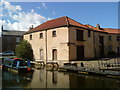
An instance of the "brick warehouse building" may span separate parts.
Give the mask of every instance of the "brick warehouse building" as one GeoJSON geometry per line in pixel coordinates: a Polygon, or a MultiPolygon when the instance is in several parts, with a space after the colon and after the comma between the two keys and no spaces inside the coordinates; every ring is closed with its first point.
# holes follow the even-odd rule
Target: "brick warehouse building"
{"type": "Polygon", "coordinates": [[[2,29],[1,42],[2,42],[1,46],[2,44],[1,48],[2,46],[1,52],[8,51],[14,51],[15,52],[16,45],[17,47],[18,45],[23,38],[23,33],[24,35],[25,31],[21,31],[11,30],[3,30],[3,26],[2,25],[2,29]]]}
{"type": "Polygon", "coordinates": [[[24,39],[28,41],[32,46],[34,52],[34,56],[35,60],[42,60],[46,62],[49,61],[55,61],[59,63],[62,62],[67,62],[72,60],[76,60],[89,59],[103,57],[108,57],[110,53],[109,52],[111,51],[115,53],[119,56],[120,54],[120,29],[101,28],[99,24],[98,23],[96,27],[94,27],[90,25],[84,25],[66,16],[55,19],[51,20],[50,20],[30,30],[24,34],[24,39]]]}

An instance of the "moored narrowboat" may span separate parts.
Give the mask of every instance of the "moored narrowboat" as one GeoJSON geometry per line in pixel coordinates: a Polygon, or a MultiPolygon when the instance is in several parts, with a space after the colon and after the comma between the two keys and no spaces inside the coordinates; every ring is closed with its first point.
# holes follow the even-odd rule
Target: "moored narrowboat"
{"type": "Polygon", "coordinates": [[[3,60],[3,64],[2,69],[5,70],[13,71],[20,72],[28,72],[32,71],[31,67],[30,62],[29,60],[26,61],[18,58],[10,59],[11,58],[7,58],[3,60]]]}

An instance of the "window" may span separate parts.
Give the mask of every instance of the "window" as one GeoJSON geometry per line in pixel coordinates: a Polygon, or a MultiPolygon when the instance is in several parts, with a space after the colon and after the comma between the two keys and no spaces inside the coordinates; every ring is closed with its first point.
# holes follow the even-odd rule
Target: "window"
{"type": "Polygon", "coordinates": [[[16,49],[18,46],[20,45],[16,45],[16,49]]]}
{"type": "Polygon", "coordinates": [[[117,53],[119,57],[120,55],[120,47],[117,47],[117,53]]]}
{"type": "Polygon", "coordinates": [[[117,36],[116,39],[118,41],[120,41],[120,36],[117,36]]]}
{"type": "Polygon", "coordinates": [[[88,31],[88,37],[92,36],[91,35],[91,31],[89,29],[88,31]]]}
{"type": "Polygon", "coordinates": [[[7,46],[7,51],[10,51],[11,50],[11,46],[7,46]]]}
{"type": "Polygon", "coordinates": [[[99,44],[104,45],[104,36],[99,36],[99,44]]]}
{"type": "Polygon", "coordinates": [[[112,40],[112,36],[110,36],[112,35],[108,36],[108,40],[112,41],[110,40],[112,40]]]}
{"type": "Polygon", "coordinates": [[[81,30],[77,30],[76,33],[76,37],[77,41],[83,41],[83,36],[84,38],[83,31],[81,30]]]}
{"type": "Polygon", "coordinates": [[[43,53],[43,49],[40,49],[40,59],[43,60],[44,58],[43,53]]]}
{"type": "Polygon", "coordinates": [[[20,42],[20,37],[16,37],[16,42],[20,42]]]}
{"type": "Polygon", "coordinates": [[[6,38],[8,43],[10,43],[12,40],[12,38],[10,37],[8,37],[6,38]]]}
{"type": "Polygon", "coordinates": [[[112,46],[108,46],[108,50],[111,51],[112,51],[112,46]]]}
{"type": "Polygon", "coordinates": [[[30,35],[30,40],[32,40],[32,35],[30,35]]]}
{"type": "Polygon", "coordinates": [[[40,39],[44,38],[43,37],[43,33],[40,33],[40,39]]]}
{"type": "Polygon", "coordinates": [[[52,37],[56,37],[56,31],[52,31],[52,37]]]}

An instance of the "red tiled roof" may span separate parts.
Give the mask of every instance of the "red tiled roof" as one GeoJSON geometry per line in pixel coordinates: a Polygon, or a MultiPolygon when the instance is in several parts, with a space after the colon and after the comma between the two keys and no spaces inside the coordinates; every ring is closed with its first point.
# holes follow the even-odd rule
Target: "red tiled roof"
{"type": "Polygon", "coordinates": [[[71,25],[80,27],[84,28],[88,28],[86,26],[82,24],[77,22],[74,20],[73,20],[70,18],[66,16],[62,17],[55,19],[50,20],[32,29],[25,33],[28,34],[26,33],[31,33],[36,31],[45,30],[49,29],[63,26],[67,26],[71,25]]]}
{"type": "Polygon", "coordinates": [[[108,33],[116,34],[120,34],[120,29],[105,28],[97,29],[97,28],[87,24],[84,26],[86,26],[91,29],[95,31],[105,32],[108,33]]]}
{"type": "Polygon", "coordinates": [[[88,24],[84,25],[88,27],[88,28],[94,30],[92,31],[96,31],[105,32],[105,31],[98,29],[97,28],[92,26],[88,24]]]}
{"type": "Polygon", "coordinates": [[[70,25],[79,27],[87,29],[93,29],[91,30],[96,31],[108,33],[120,34],[120,29],[116,29],[104,28],[99,29],[88,24],[84,25],[66,16],[62,17],[55,19],[50,20],[32,29],[25,33],[26,34],[38,31],[43,30],[45,30],[59,27],[66,26],[70,26],[70,25]]]}
{"type": "Polygon", "coordinates": [[[102,28],[103,30],[109,33],[120,34],[120,29],[116,29],[106,28],[102,28]]]}

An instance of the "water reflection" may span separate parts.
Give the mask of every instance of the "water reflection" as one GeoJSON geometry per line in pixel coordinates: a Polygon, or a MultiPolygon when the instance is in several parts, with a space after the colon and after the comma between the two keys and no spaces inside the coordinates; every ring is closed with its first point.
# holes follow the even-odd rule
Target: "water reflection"
{"type": "Polygon", "coordinates": [[[27,74],[23,74],[21,75],[15,74],[11,72],[3,72],[3,87],[10,87],[27,88],[120,88],[120,80],[97,76],[83,75],[78,74],[74,73],[63,72],[53,71],[47,71],[45,67],[44,69],[35,69],[33,73],[29,74],[25,75],[27,74]]]}
{"type": "Polygon", "coordinates": [[[85,87],[90,88],[120,88],[120,80],[114,79],[103,77],[94,76],[82,75],[74,74],[76,75],[72,74],[69,74],[70,80],[70,88],[77,88],[75,87],[80,88],[87,88],[85,87]]]}
{"type": "Polygon", "coordinates": [[[31,82],[33,75],[32,77],[33,73],[33,72],[25,74],[24,72],[24,74],[20,74],[7,71],[3,71],[2,74],[2,88],[9,88],[7,87],[12,88],[23,88],[21,87],[26,86],[31,82]]]}

